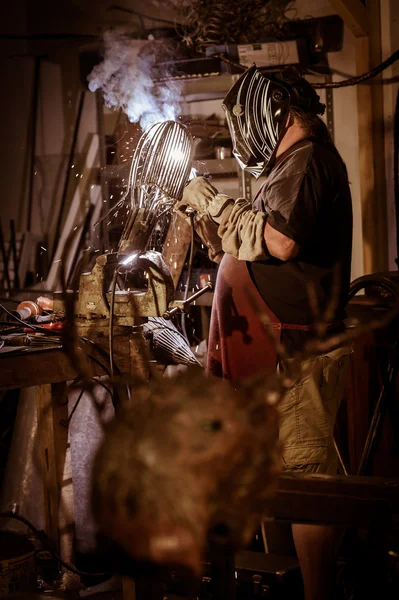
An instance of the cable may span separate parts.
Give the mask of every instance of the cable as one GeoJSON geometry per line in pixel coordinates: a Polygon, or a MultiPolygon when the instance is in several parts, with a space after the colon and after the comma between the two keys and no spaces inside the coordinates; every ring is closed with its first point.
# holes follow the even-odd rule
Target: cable
{"type": "MultiPolygon", "coordinates": [[[[89,343],[94,347],[95,347],[98,352],[109,362],[109,354],[97,343],[85,337],[81,337],[80,339],[85,343],[89,343]]],[[[97,364],[99,364],[110,377],[111,375],[110,370],[105,367],[100,361],[93,356],[94,355],[89,354],[97,364]]],[[[121,375],[121,372],[115,363],[114,368],[115,372],[116,370],[117,375],[121,375]]]]}
{"type": "Polygon", "coordinates": [[[65,427],[68,428],[74,414],[80,402],[84,392],[84,388],[82,388],[70,414],[67,419],[62,419],[60,420],[60,424],[65,427]]]}
{"type": "Polygon", "coordinates": [[[109,333],[109,355],[110,369],[111,377],[114,378],[114,370],[113,349],[113,332],[114,312],[114,308],[116,285],[118,273],[118,269],[115,270],[112,281],[111,295],[110,310],[109,333]]]}
{"type": "MultiPolygon", "coordinates": [[[[72,410],[70,414],[67,419],[61,419],[60,424],[65,427],[68,428],[74,414],[82,398],[85,388],[82,388],[72,410]]],[[[103,382],[99,381],[95,376],[91,379],[98,385],[99,385],[105,389],[112,399],[113,397],[113,391],[107,386],[103,382]]],[[[74,381],[73,387],[77,386],[78,382],[74,381]]],[[[94,399],[94,395],[92,395],[93,401],[94,399]]]]}
{"type": "Polygon", "coordinates": [[[393,54],[380,64],[376,67],[372,69],[368,72],[358,76],[352,77],[348,79],[338,82],[333,82],[322,84],[311,84],[316,89],[327,89],[345,87],[355,85],[361,82],[365,81],[374,77],[393,64],[397,60],[399,59],[399,50],[396,50],[393,54]]]}
{"type": "Polygon", "coordinates": [[[0,519],[14,519],[24,524],[34,533],[36,537],[41,543],[57,560],[62,566],[71,572],[80,576],[99,577],[109,576],[112,573],[100,572],[98,573],[81,571],[74,566],[62,560],[58,553],[53,550],[48,540],[46,533],[39,530],[27,519],[10,511],[5,512],[0,512],[0,519]]]}
{"type": "MultiPolygon", "coordinates": [[[[193,260],[194,246],[194,211],[190,210],[188,214],[190,220],[191,230],[191,234],[190,251],[188,264],[187,277],[186,287],[184,293],[183,300],[186,301],[188,296],[188,290],[190,282],[191,277],[193,260]]],[[[181,318],[181,326],[185,339],[189,342],[186,329],[186,315],[183,310],[181,318]]]]}
{"type": "Polygon", "coordinates": [[[124,12],[153,21],[162,22],[171,25],[175,26],[177,24],[176,23],[169,20],[164,19],[147,15],[136,10],[126,8],[119,5],[113,5],[108,8],[108,10],[117,10],[123,12],[124,12]]]}
{"type": "MultiPolygon", "coordinates": [[[[399,50],[398,50],[376,67],[365,73],[339,82],[319,83],[312,83],[312,87],[316,89],[331,89],[356,85],[366,81],[376,76],[399,59],[399,50]]],[[[228,59],[224,54],[217,54],[213,57],[219,58],[226,63],[246,71],[247,67],[241,64],[228,59]]]]}

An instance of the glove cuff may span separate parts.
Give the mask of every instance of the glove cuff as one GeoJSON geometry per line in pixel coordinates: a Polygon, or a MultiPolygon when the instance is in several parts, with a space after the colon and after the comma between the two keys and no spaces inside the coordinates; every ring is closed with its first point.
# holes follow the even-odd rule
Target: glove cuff
{"type": "Polygon", "coordinates": [[[231,211],[234,205],[234,200],[227,195],[223,194],[217,194],[209,204],[208,207],[208,211],[209,215],[216,224],[220,225],[222,219],[226,218],[231,211]]]}

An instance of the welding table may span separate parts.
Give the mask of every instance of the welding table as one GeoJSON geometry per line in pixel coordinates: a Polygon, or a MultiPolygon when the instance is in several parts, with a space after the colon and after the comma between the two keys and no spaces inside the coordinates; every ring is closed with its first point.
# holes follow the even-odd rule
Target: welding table
{"type": "MultiPolygon", "coordinates": [[[[65,464],[68,453],[68,430],[59,423],[68,417],[67,392],[66,382],[74,380],[78,375],[63,350],[54,348],[21,354],[0,355],[0,390],[34,387],[40,435],[38,439],[44,491],[44,520],[47,535],[68,562],[72,559],[73,495],[71,474],[65,479],[66,472],[65,464]]],[[[281,475],[272,511],[274,516],[278,520],[317,524],[322,523],[385,531],[390,528],[393,515],[399,513],[399,479],[389,479],[374,477],[306,475],[281,475]]],[[[131,357],[125,355],[124,364],[118,363],[124,372],[131,372],[131,357]]],[[[124,597],[134,597],[134,589],[126,583],[124,597]]],[[[105,375],[98,364],[92,363],[93,375],[105,375]]]]}

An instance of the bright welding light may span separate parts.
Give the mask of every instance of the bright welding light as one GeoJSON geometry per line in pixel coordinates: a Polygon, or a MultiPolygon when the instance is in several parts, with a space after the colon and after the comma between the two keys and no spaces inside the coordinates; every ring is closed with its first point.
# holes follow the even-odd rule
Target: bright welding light
{"type": "Polygon", "coordinates": [[[170,151],[170,155],[173,160],[177,162],[181,161],[186,159],[186,156],[182,150],[178,148],[175,148],[170,151]]]}
{"type": "Polygon", "coordinates": [[[139,253],[139,252],[136,251],[131,254],[123,260],[122,260],[120,264],[124,266],[126,266],[130,264],[138,257],[139,253]]]}

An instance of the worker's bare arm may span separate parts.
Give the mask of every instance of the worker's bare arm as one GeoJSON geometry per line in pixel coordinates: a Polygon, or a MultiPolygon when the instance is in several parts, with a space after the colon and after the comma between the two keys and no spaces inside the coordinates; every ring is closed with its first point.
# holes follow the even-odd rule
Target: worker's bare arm
{"type": "Polygon", "coordinates": [[[264,231],[264,237],[269,254],[283,261],[288,261],[294,258],[298,255],[300,249],[299,245],[290,238],[281,233],[275,229],[267,221],[264,231]]]}

